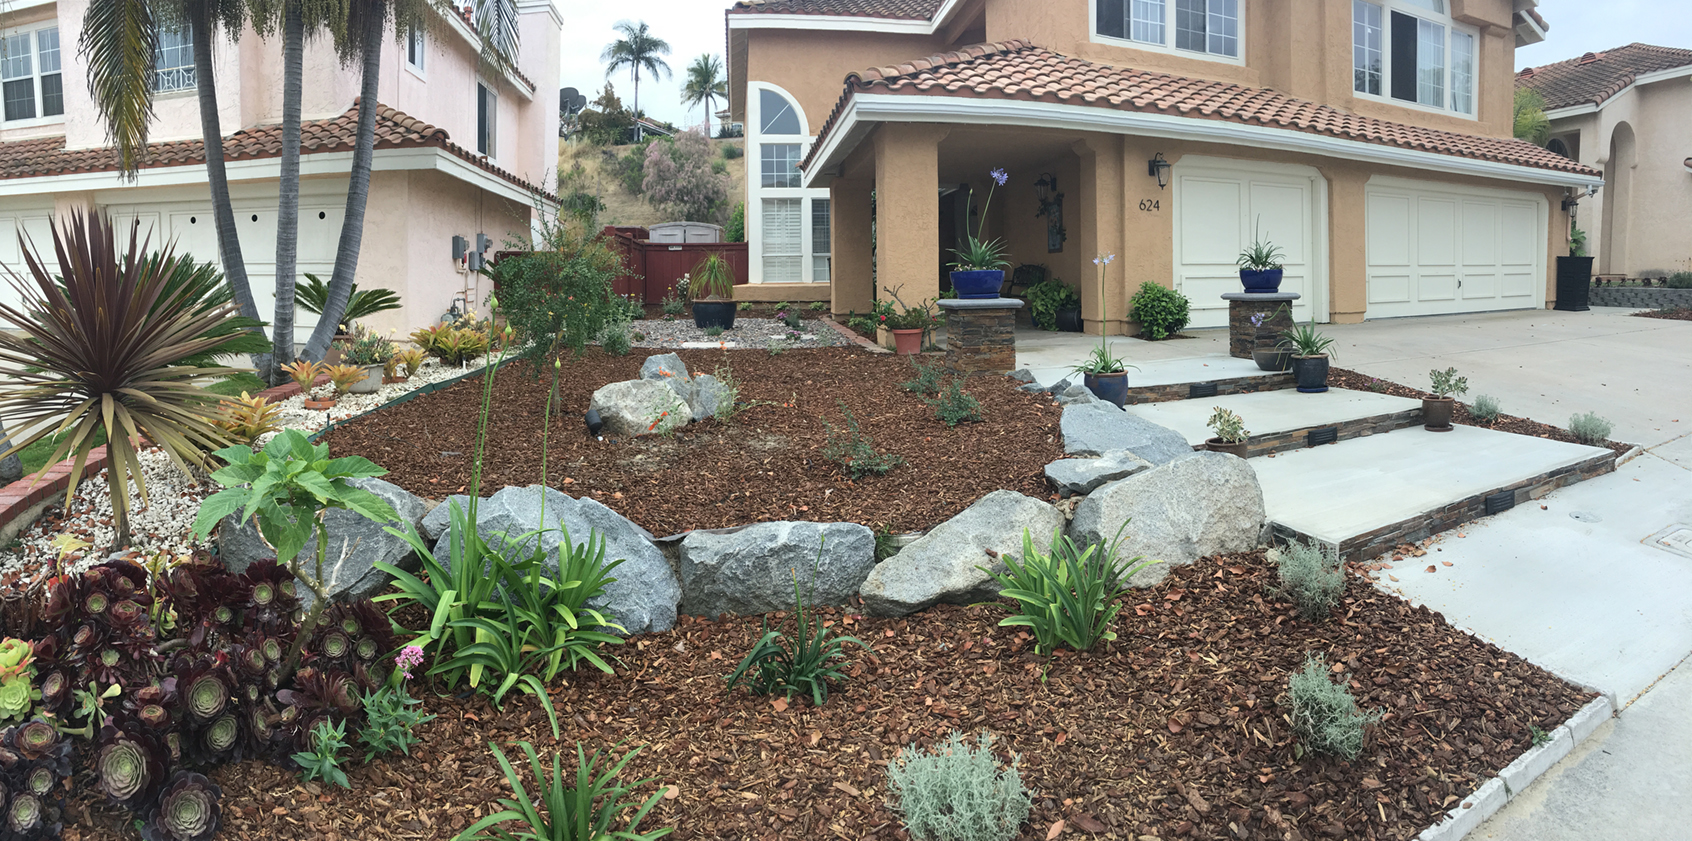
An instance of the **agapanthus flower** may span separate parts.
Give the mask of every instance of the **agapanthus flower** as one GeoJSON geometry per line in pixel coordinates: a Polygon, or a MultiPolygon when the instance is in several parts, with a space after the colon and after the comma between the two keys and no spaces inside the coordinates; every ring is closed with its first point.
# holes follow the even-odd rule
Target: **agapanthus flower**
{"type": "Polygon", "coordinates": [[[1008,176],[1004,169],[1000,168],[995,168],[988,173],[998,185],[1002,186],[1006,184],[1008,180],[1008,176]]]}

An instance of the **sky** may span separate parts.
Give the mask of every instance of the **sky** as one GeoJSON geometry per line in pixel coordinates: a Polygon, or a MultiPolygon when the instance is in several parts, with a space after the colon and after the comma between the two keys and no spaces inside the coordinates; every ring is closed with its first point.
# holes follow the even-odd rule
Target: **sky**
{"type": "MultiPolygon", "coordinates": [[[[565,17],[560,87],[575,87],[591,100],[596,99],[607,79],[600,56],[604,48],[618,38],[612,27],[620,20],[645,21],[653,35],[669,43],[671,50],[666,59],[672,75],[654,82],[643,71],[640,88],[640,106],[650,118],[682,125],[696,125],[704,119],[703,107],[688,108],[681,103],[681,90],[687,66],[702,53],[725,57],[725,12],[733,0],[644,0],[613,2],[581,0],[565,0],[559,6],[565,17]]],[[[623,71],[609,78],[624,106],[633,106],[633,85],[629,72],[623,71]]]]}
{"type": "Polygon", "coordinates": [[[1546,41],[1516,50],[1517,69],[1546,64],[1637,42],[1670,47],[1692,48],[1692,16],[1685,14],[1692,6],[1688,0],[1541,0],[1537,9],[1550,26],[1546,41]]]}

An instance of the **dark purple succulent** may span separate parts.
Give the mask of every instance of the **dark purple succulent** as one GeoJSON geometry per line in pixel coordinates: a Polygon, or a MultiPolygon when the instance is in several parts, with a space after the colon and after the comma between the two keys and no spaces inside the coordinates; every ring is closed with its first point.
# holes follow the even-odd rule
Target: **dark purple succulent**
{"type": "Polygon", "coordinates": [[[16,792],[6,808],[5,827],[8,841],[36,841],[40,839],[59,838],[61,826],[57,809],[38,796],[25,792],[16,792]]]}
{"type": "Polygon", "coordinates": [[[155,738],[137,728],[128,731],[109,725],[102,733],[101,746],[94,763],[94,771],[101,789],[113,803],[134,810],[144,809],[165,778],[166,752],[155,738]]]}
{"type": "Polygon", "coordinates": [[[15,751],[26,760],[34,761],[56,755],[64,741],[56,729],[46,721],[40,718],[34,718],[28,722],[8,730],[6,740],[7,747],[15,751]]]}
{"type": "Polygon", "coordinates": [[[178,689],[188,716],[197,722],[206,723],[220,716],[229,704],[232,684],[228,670],[223,663],[223,657],[201,657],[179,669],[176,677],[178,689]]]}
{"type": "Polygon", "coordinates": [[[210,841],[220,829],[220,788],[198,773],[179,771],[171,775],[159,797],[157,805],[142,826],[141,834],[145,841],[210,841]]]}

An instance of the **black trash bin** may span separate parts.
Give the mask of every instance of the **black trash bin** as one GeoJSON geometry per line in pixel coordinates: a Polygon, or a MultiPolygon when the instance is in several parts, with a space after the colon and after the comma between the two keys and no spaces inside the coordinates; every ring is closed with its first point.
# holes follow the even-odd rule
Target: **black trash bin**
{"type": "Polygon", "coordinates": [[[1591,281],[1592,256],[1558,256],[1557,261],[1556,285],[1557,297],[1553,309],[1565,311],[1588,311],[1591,281]]]}

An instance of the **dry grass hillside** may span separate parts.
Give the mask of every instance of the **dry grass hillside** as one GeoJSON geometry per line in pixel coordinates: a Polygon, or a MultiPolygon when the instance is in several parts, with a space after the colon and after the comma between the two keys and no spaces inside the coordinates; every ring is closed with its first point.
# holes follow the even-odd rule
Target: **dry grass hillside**
{"type": "MultiPolygon", "coordinates": [[[[643,226],[675,220],[650,204],[643,196],[633,195],[623,188],[611,171],[612,162],[626,155],[633,147],[627,145],[603,147],[560,139],[558,172],[570,173],[578,163],[582,169],[580,180],[583,189],[598,196],[607,208],[600,218],[601,224],[643,226]]],[[[712,139],[711,143],[716,154],[714,159],[723,161],[731,181],[729,189],[730,207],[744,199],[746,163],[744,155],[731,159],[722,158],[722,148],[731,145],[744,151],[744,141],[740,139],[712,139]]],[[[684,220],[689,221],[710,221],[720,224],[727,224],[727,212],[723,218],[715,220],[684,220]]]]}

